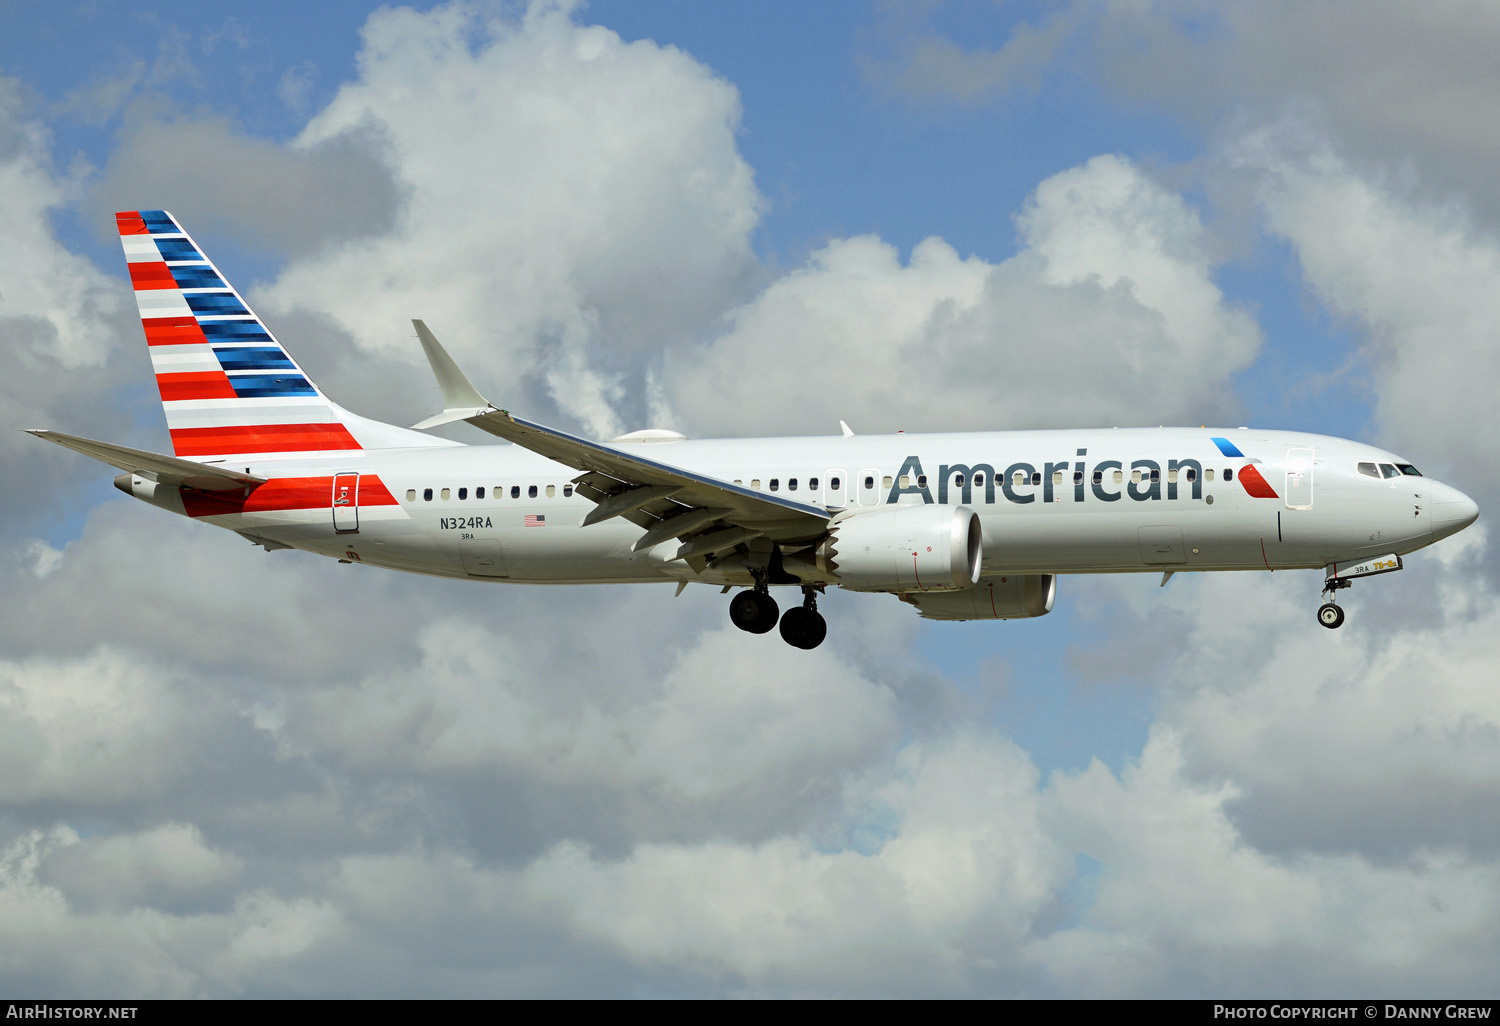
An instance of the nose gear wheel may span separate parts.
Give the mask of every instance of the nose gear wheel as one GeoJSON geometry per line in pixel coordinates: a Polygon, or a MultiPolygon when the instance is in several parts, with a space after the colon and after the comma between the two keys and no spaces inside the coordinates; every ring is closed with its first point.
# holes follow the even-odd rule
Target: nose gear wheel
{"type": "Polygon", "coordinates": [[[1344,610],[1336,604],[1337,592],[1341,589],[1352,586],[1352,580],[1334,578],[1327,578],[1323,594],[1328,600],[1318,608],[1317,615],[1318,622],[1325,628],[1335,629],[1341,626],[1345,619],[1344,610]]]}

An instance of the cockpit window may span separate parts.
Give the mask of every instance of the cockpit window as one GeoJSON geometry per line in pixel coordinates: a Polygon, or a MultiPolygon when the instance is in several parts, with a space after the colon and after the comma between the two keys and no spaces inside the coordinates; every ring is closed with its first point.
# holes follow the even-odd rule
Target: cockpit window
{"type": "Polygon", "coordinates": [[[1407,464],[1396,464],[1397,467],[1404,476],[1422,476],[1420,472],[1413,465],[1407,464]]]}
{"type": "Polygon", "coordinates": [[[1380,464],[1380,469],[1384,478],[1388,479],[1400,476],[1400,473],[1393,464],[1380,464]]]}
{"type": "Polygon", "coordinates": [[[1357,469],[1360,474],[1374,478],[1379,478],[1380,474],[1376,466],[1373,462],[1361,462],[1357,464],[1357,469]]]}

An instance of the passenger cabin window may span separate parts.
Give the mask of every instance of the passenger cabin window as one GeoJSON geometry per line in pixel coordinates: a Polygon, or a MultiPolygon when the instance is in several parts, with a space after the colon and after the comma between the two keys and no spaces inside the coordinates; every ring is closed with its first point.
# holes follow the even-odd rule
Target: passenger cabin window
{"type": "Polygon", "coordinates": [[[773,478],[769,480],[769,490],[776,493],[779,489],[779,478],[773,478]]]}
{"type": "Polygon", "coordinates": [[[966,477],[961,473],[955,475],[954,484],[957,487],[962,488],[966,477]]]}
{"type": "Polygon", "coordinates": [[[917,482],[919,488],[927,488],[927,476],[923,474],[918,476],[917,482]]]}
{"type": "Polygon", "coordinates": [[[458,489],[458,500],[467,500],[468,490],[465,486],[458,489]]]}
{"type": "Polygon", "coordinates": [[[407,502],[414,502],[416,499],[416,489],[408,489],[406,495],[407,502]]]}
{"type": "Polygon", "coordinates": [[[1073,482],[1076,486],[1082,484],[1084,480],[1084,473],[1080,470],[1075,470],[1073,477],[1073,482]]]}
{"type": "Polygon", "coordinates": [[[440,496],[442,500],[446,501],[450,499],[451,495],[451,489],[446,487],[441,489],[440,496]]]}
{"type": "Polygon", "coordinates": [[[484,486],[478,486],[475,490],[475,499],[485,499],[485,490],[484,486]]]}
{"type": "Polygon", "coordinates": [[[1215,471],[1211,468],[1205,469],[1205,481],[1212,482],[1214,479],[1215,471]]]}
{"type": "Polygon", "coordinates": [[[1124,479],[1123,470],[1113,470],[1113,483],[1117,484],[1121,484],[1124,479]]]}
{"type": "Polygon", "coordinates": [[[836,490],[840,488],[840,477],[834,477],[830,479],[830,487],[836,490]]]}
{"type": "Polygon", "coordinates": [[[1233,470],[1227,467],[1224,472],[1224,480],[1229,481],[1233,480],[1233,470]]]}
{"type": "Polygon", "coordinates": [[[808,482],[808,489],[816,491],[819,486],[819,479],[816,477],[811,477],[808,482]]]}
{"type": "Polygon", "coordinates": [[[1400,476],[1400,473],[1394,465],[1381,463],[1380,469],[1384,478],[1388,479],[1400,476]]]}
{"type": "Polygon", "coordinates": [[[1377,479],[1381,476],[1376,466],[1373,462],[1361,462],[1357,464],[1357,471],[1362,475],[1377,479]]]}
{"type": "Polygon", "coordinates": [[[1061,485],[1063,481],[1063,475],[1062,471],[1055,471],[1053,474],[1053,485],[1061,485]]]}
{"type": "Polygon", "coordinates": [[[1034,486],[1040,486],[1042,483],[1042,473],[1039,471],[1035,471],[1031,476],[1031,484],[1034,486]]]}
{"type": "Polygon", "coordinates": [[[1103,472],[1100,470],[1095,470],[1092,477],[1092,481],[1093,485],[1101,485],[1103,482],[1103,472]]]}
{"type": "Polygon", "coordinates": [[[551,484],[546,486],[546,495],[549,499],[555,497],[556,493],[556,486],[551,484]]]}
{"type": "Polygon", "coordinates": [[[788,480],[788,491],[796,491],[798,488],[798,482],[796,478],[792,478],[788,480]]]}
{"type": "Polygon", "coordinates": [[[1186,478],[1188,482],[1192,482],[1196,480],[1197,476],[1196,468],[1190,467],[1186,469],[1186,478]]]}
{"type": "Polygon", "coordinates": [[[984,485],[985,475],[981,472],[973,474],[973,485],[977,487],[984,485]]]}
{"type": "Polygon", "coordinates": [[[1131,477],[1132,483],[1140,484],[1142,480],[1141,470],[1136,469],[1131,471],[1131,477]]]}
{"type": "Polygon", "coordinates": [[[900,486],[904,489],[910,487],[910,475],[902,475],[900,478],[900,486]]]}
{"type": "Polygon", "coordinates": [[[528,487],[528,497],[535,499],[538,495],[538,486],[534,484],[528,487]]]}
{"type": "Polygon", "coordinates": [[[431,501],[433,497],[433,491],[430,487],[423,490],[423,497],[424,501],[431,501]]]}
{"type": "Polygon", "coordinates": [[[571,497],[574,490],[572,484],[564,484],[563,491],[564,497],[571,497]]]}
{"type": "Polygon", "coordinates": [[[511,488],[510,493],[512,498],[520,498],[520,486],[514,484],[511,488]]]}
{"type": "Polygon", "coordinates": [[[888,475],[883,477],[883,488],[888,492],[892,486],[892,477],[888,475]]]}
{"type": "Polygon", "coordinates": [[[1420,472],[1413,465],[1407,464],[1396,464],[1397,467],[1403,475],[1421,477],[1420,472]]]}
{"type": "Polygon", "coordinates": [[[761,483],[760,479],[751,479],[751,488],[758,490],[761,488],[761,483]]]}
{"type": "Polygon", "coordinates": [[[873,489],[875,486],[875,482],[873,476],[865,476],[863,486],[866,489],[873,489]]]}
{"type": "Polygon", "coordinates": [[[1160,469],[1153,469],[1149,472],[1151,483],[1159,483],[1160,479],[1160,469]]]}
{"type": "MultiPolygon", "coordinates": [[[[1175,483],[1178,481],[1179,473],[1175,468],[1168,471],[1168,483],[1175,483]]],[[[1153,480],[1157,479],[1157,472],[1153,472],[1153,480]]]]}

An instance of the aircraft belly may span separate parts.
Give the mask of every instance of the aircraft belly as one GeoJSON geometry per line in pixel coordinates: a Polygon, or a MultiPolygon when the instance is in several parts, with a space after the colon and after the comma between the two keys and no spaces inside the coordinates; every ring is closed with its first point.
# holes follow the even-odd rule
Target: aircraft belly
{"type": "Polygon", "coordinates": [[[1045,509],[1036,513],[1006,513],[983,517],[983,573],[1114,572],[1208,569],[1266,568],[1261,546],[1266,527],[1275,542],[1274,510],[1262,526],[1226,510],[1221,517],[1201,506],[1186,508],[1110,509],[1106,511],[1045,509]]]}
{"type": "Polygon", "coordinates": [[[662,575],[651,567],[644,553],[631,553],[631,547],[641,530],[623,519],[581,528],[577,524],[587,507],[575,503],[467,511],[464,517],[451,516],[452,510],[418,512],[415,521],[436,566],[430,570],[473,579],[517,583],[597,583],[662,580],[662,575]]]}
{"type": "Polygon", "coordinates": [[[560,523],[543,527],[511,526],[499,532],[513,580],[539,582],[658,580],[663,577],[651,564],[648,552],[632,553],[631,548],[641,530],[627,521],[617,520],[579,528],[575,509],[557,517],[560,523]]]}

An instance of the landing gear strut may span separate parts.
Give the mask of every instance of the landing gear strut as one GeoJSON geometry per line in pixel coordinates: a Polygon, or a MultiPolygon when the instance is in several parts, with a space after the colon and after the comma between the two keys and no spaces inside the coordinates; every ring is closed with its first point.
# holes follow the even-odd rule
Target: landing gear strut
{"type": "Polygon", "coordinates": [[[1335,629],[1341,626],[1345,619],[1345,614],[1342,608],[1336,604],[1337,592],[1342,588],[1349,588],[1353,581],[1346,579],[1330,578],[1326,580],[1323,594],[1328,600],[1317,610],[1317,618],[1319,623],[1326,628],[1335,629]]]}
{"type": "Polygon", "coordinates": [[[777,604],[770,594],[763,578],[758,578],[755,587],[739,592],[730,603],[730,621],[740,629],[751,633],[762,634],[769,632],[777,624],[779,609],[777,604]]]}
{"type": "Polygon", "coordinates": [[[826,620],[816,610],[816,595],[814,586],[803,585],[803,605],[788,610],[780,619],[780,634],[787,643],[800,649],[809,650],[816,648],[825,640],[827,632],[826,620]]]}

